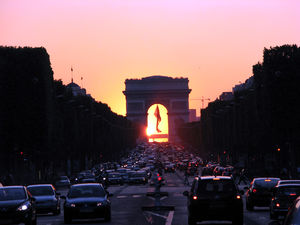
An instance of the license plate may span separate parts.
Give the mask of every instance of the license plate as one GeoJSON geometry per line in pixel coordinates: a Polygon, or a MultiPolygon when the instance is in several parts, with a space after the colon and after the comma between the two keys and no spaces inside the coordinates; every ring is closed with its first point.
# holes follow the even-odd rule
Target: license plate
{"type": "Polygon", "coordinates": [[[93,212],[93,209],[91,208],[84,208],[80,209],[80,212],[85,213],[89,213],[93,212]]]}

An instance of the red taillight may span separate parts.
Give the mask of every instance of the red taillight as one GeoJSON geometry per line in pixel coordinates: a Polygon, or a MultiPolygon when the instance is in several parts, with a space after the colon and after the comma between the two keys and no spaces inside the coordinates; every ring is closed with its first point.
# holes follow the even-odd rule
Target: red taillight
{"type": "Polygon", "coordinates": [[[280,207],[280,204],[278,203],[276,203],[276,207],[280,207]]]}
{"type": "Polygon", "coordinates": [[[296,193],[291,193],[290,196],[296,196],[296,193]]]}
{"type": "Polygon", "coordinates": [[[255,189],[254,188],[252,192],[255,193],[258,191],[255,189]]]}
{"type": "Polygon", "coordinates": [[[238,195],[237,194],[236,199],[241,199],[241,197],[242,196],[238,195]]]}
{"type": "Polygon", "coordinates": [[[160,177],[158,177],[158,181],[161,181],[163,179],[160,177]]]}
{"type": "Polygon", "coordinates": [[[193,196],[193,200],[197,200],[199,198],[197,196],[193,196]]]}

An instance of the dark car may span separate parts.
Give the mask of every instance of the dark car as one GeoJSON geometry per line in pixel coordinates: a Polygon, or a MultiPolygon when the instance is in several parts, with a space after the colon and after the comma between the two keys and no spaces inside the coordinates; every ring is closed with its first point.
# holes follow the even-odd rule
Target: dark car
{"type": "Polygon", "coordinates": [[[278,178],[254,178],[250,185],[250,186],[246,193],[246,209],[250,211],[254,210],[254,206],[267,207],[269,207],[273,193],[274,188],[277,184],[280,179],[278,178]]]}
{"type": "Polygon", "coordinates": [[[228,176],[205,176],[201,177],[195,177],[190,192],[186,191],[183,194],[189,198],[187,203],[188,209],[188,225],[195,225],[198,221],[217,220],[227,220],[231,221],[235,224],[242,225],[243,223],[243,204],[241,195],[243,192],[240,193],[234,182],[232,178],[228,176]]]}
{"type": "Polygon", "coordinates": [[[35,199],[31,195],[24,186],[7,186],[5,187],[0,187],[0,224],[14,224],[25,223],[25,225],[36,225],[36,220],[37,222],[36,216],[35,199]]]}
{"type": "Polygon", "coordinates": [[[70,187],[71,183],[68,177],[66,176],[61,176],[56,180],[55,185],[55,187],[58,188],[63,188],[68,187],[66,188],[70,187]]]}
{"type": "Polygon", "coordinates": [[[129,182],[127,183],[132,184],[146,184],[148,182],[147,175],[145,171],[144,172],[142,171],[138,171],[136,172],[131,174],[129,178],[129,182]]]}
{"type": "Polygon", "coordinates": [[[37,184],[35,185],[31,185],[27,186],[28,191],[29,191],[36,200],[36,207],[37,213],[52,213],[56,215],[60,214],[60,198],[59,196],[60,194],[56,192],[55,188],[50,184],[37,184]]]}
{"type": "Polygon", "coordinates": [[[274,195],[271,201],[270,208],[270,218],[273,219],[278,219],[279,216],[283,216],[287,215],[288,209],[296,198],[300,195],[300,184],[280,184],[282,185],[277,185],[274,190],[274,195]]]}
{"type": "Polygon", "coordinates": [[[111,204],[108,198],[108,194],[105,190],[101,184],[91,183],[85,184],[76,184],[71,186],[67,197],[63,196],[61,197],[65,199],[64,208],[64,223],[71,223],[73,219],[79,219],[100,218],[104,218],[106,222],[111,220],[111,204]]]}
{"type": "MultiPolygon", "coordinates": [[[[300,197],[298,197],[293,203],[289,209],[287,215],[284,220],[283,224],[282,225],[298,225],[300,224],[300,197]]],[[[274,224],[277,225],[281,225],[279,222],[278,222],[274,224]]]]}
{"type": "Polygon", "coordinates": [[[112,173],[108,173],[106,178],[106,182],[109,184],[118,184],[123,185],[124,183],[123,179],[120,173],[114,172],[110,172],[112,173]]]}

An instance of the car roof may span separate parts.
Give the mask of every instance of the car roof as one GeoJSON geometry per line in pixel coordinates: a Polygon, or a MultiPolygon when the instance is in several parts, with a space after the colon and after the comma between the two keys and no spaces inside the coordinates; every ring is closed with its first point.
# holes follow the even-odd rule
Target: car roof
{"type": "Polygon", "coordinates": [[[98,183],[79,183],[81,184],[76,184],[72,185],[72,187],[85,186],[102,186],[102,184],[98,183]]]}
{"type": "Polygon", "coordinates": [[[254,181],[265,180],[269,179],[272,180],[280,180],[280,178],[272,177],[260,177],[258,178],[254,178],[254,181]]]}
{"type": "Polygon", "coordinates": [[[50,186],[53,187],[53,185],[51,184],[34,184],[26,186],[29,187],[46,187],[50,186]]]}
{"type": "MultiPolygon", "coordinates": [[[[219,179],[226,180],[230,180],[233,178],[230,176],[201,176],[199,177],[198,178],[198,179],[205,180],[209,180],[218,178],[219,179]]],[[[196,178],[197,180],[197,177],[196,178]]]]}
{"type": "Polygon", "coordinates": [[[300,183],[290,183],[288,184],[280,184],[276,187],[282,188],[280,187],[300,187],[300,183]]]}
{"type": "Polygon", "coordinates": [[[294,183],[292,184],[296,183],[300,183],[300,180],[280,180],[279,179],[278,184],[289,184],[294,183]]]}
{"type": "Polygon", "coordinates": [[[11,186],[4,186],[0,188],[23,188],[24,190],[25,186],[19,185],[13,185],[11,186]]]}

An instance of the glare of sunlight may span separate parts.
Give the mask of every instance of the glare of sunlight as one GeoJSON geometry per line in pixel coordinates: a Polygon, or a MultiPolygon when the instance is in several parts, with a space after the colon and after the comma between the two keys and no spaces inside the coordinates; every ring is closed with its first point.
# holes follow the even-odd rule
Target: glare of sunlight
{"type": "Polygon", "coordinates": [[[168,116],[166,107],[160,104],[154,104],[149,108],[148,113],[148,118],[147,122],[148,126],[146,130],[149,140],[149,142],[167,142],[168,140],[168,116]],[[160,116],[161,120],[158,120],[160,116]]]}

